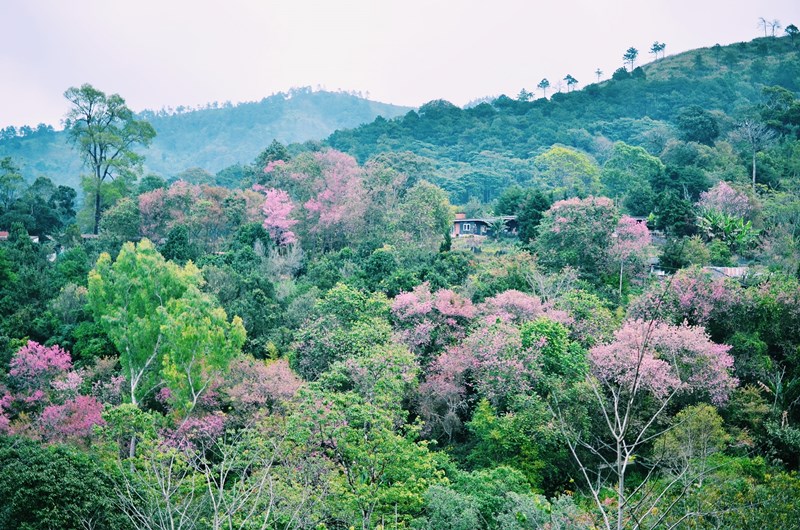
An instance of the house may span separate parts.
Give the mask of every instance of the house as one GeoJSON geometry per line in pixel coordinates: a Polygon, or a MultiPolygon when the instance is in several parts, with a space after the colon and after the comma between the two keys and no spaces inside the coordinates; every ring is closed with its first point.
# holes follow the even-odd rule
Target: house
{"type": "Polygon", "coordinates": [[[466,218],[466,214],[457,212],[450,235],[457,237],[469,235],[475,235],[486,236],[490,234],[492,226],[499,220],[504,220],[507,232],[516,234],[518,226],[516,216],[500,216],[476,218],[466,218]]]}
{"type": "MultiPolygon", "coordinates": [[[[0,242],[4,242],[8,241],[9,236],[9,232],[7,231],[0,231],[0,242]]],[[[39,237],[40,236],[29,236],[32,242],[37,244],[40,242],[39,237]]]]}

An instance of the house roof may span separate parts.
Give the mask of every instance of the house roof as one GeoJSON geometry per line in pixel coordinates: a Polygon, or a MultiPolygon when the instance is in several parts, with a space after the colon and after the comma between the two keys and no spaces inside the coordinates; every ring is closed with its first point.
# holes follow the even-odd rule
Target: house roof
{"type": "Polygon", "coordinates": [[[745,266],[741,267],[725,267],[711,266],[702,267],[703,269],[710,272],[713,275],[720,277],[740,278],[746,276],[749,270],[749,268],[745,266]]]}
{"type": "Polygon", "coordinates": [[[458,218],[453,221],[456,222],[481,222],[489,224],[501,219],[507,221],[516,220],[516,216],[497,216],[495,217],[473,218],[458,218]]]}

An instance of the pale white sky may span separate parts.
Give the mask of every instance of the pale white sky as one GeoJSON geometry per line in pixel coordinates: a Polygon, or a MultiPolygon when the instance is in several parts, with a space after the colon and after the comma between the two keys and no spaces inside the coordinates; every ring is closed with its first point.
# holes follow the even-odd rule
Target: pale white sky
{"type": "Polygon", "coordinates": [[[213,101],[253,101],[297,85],[369,92],[371,99],[414,107],[439,97],[460,105],[479,97],[504,93],[513,96],[523,87],[531,91],[544,76],[554,83],[569,73],[579,80],[579,88],[594,80],[598,66],[608,76],[622,64],[622,54],[630,45],[640,49],[640,63],[650,61],[649,46],[656,40],[667,43],[667,55],[694,48],[749,40],[764,33],[756,26],[759,17],[800,25],[800,1],[796,0],[520,0],[128,0],[0,0],[0,126],[45,123],[58,126],[68,107],[62,93],[69,87],[87,82],[108,93],[120,93],[134,110],[202,104],[213,101]]]}

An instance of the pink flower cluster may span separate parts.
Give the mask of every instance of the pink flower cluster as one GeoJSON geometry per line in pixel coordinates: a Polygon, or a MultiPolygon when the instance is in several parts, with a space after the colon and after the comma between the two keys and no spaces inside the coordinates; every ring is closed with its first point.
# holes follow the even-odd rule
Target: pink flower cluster
{"type": "Polygon", "coordinates": [[[675,393],[707,393],[715,404],[724,403],[738,381],[729,374],[734,362],[729,352],[730,346],[712,343],[703,327],[684,324],[678,326],[656,321],[633,320],[627,322],[615,334],[612,343],[592,347],[589,356],[593,373],[601,382],[628,394],[634,394],[645,391],[660,399],[666,399],[675,393]]]}
{"type": "Polygon", "coordinates": [[[9,375],[17,381],[21,386],[29,388],[46,380],[48,382],[62,373],[72,369],[72,363],[70,354],[58,346],[47,347],[30,340],[26,345],[16,352],[10,363],[9,375]]]}
{"type": "Polygon", "coordinates": [[[200,417],[190,417],[186,419],[179,425],[177,429],[167,432],[165,438],[166,443],[170,446],[181,450],[192,451],[203,450],[212,445],[223,433],[225,429],[225,416],[221,413],[211,414],[200,417]]]}
{"type": "Polygon", "coordinates": [[[305,202],[303,206],[315,219],[311,228],[311,232],[321,232],[331,230],[347,231],[353,229],[362,221],[367,206],[366,191],[364,187],[362,170],[353,157],[332,149],[315,154],[315,158],[321,169],[321,178],[314,183],[312,197],[305,202]]]}
{"type": "Polygon", "coordinates": [[[261,210],[265,217],[263,224],[264,228],[269,232],[270,236],[278,245],[282,246],[291,245],[297,241],[296,234],[290,229],[299,221],[290,217],[291,213],[294,208],[294,204],[286,191],[273,188],[265,188],[256,184],[253,189],[263,192],[266,196],[265,202],[261,205],[261,210]]]}
{"type": "Polygon", "coordinates": [[[40,431],[44,439],[50,441],[64,441],[68,439],[76,439],[88,440],[95,425],[102,425],[106,422],[102,419],[103,405],[95,397],[82,395],[68,400],[62,405],[50,405],[45,408],[39,418],[40,431]]]}
{"type": "Polygon", "coordinates": [[[72,370],[72,363],[70,354],[58,346],[47,347],[30,340],[26,345],[16,352],[10,363],[9,380],[12,389],[16,389],[16,394],[6,393],[0,400],[0,431],[14,430],[50,441],[64,441],[71,438],[85,441],[90,436],[93,426],[103,424],[101,414],[104,407],[97,398],[79,394],[85,378],[83,372],[72,370]],[[15,428],[11,421],[14,411],[18,414],[17,420],[26,416],[20,413],[24,412],[34,421],[29,425],[23,422],[15,428]]]}
{"type": "Polygon", "coordinates": [[[426,282],[417,286],[411,292],[399,294],[394,300],[391,309],[399,339],[418,355],[441,349],[449,344],[453,344],[465,336],[468,323],[476,314],[476,308],[471,302],[450,290],[444,289],[431,293],[429,284],[426,282]]]}
{"type": "Polygon", "coordinates": [[[700,195],[700,199],[697,205],[701,210],[710,210],[725,214],[732,217],[738,217],[747,218],[752,212],[752,206],[748,197],[743,193],[734,189],[726,181],[721,181],[713,187],[700,195]]]}

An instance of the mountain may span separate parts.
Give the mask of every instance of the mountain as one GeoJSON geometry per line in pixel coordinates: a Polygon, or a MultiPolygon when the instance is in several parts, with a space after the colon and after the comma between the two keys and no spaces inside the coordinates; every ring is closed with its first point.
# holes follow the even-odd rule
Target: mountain
{"type": "MultiPolygon", "coordinates": [[[[145,152],[145,172],[153,172],[169,177],[189,168],[198,167],[213,173],[237,163],[250,163],[274,138],[285,144],[321,140],[338,129],[351,128],[373,121],[378,116],[390,118],[407,113],[410,108],[375,102],[346,93],[318,91],[302,88],[264,98],[260,101],[177,113],[144,111],[139,117],[149,120],[158,133],[152,144],[145,152]]],[[[41,175],[47,175],[57,183],[77,187],[82,168],[76,153],[67,143],[65,133],[41,126],[35,129],[25,127],[11,134],[7,128],[0,140],[0,157],[11,156],[29,182],[41,175]]]]}
{"type": "Polygon", "coordinates": [[[451,200],[463,204],[474,197],[486,204],[511,184],[530,185],[535,170],[533,159],[556,143],[591,154],[601,164],[615,141],[621,141],[646,148],[652,155],[659,156],[668,141],[678,136],[677,121],[682,110],[697,107],[709,112],[718,123],[721,139],[742,118],[764,102],[764,87],[780,86],[797,95],[800,90],[800,39],[768,37],[730,45],[698,49],[655,60],[630,72],[620,67],[609,80],[568,92],[548,92],[549,97],[526,101],[505,96],[467,108],[461,108],[441,100],[428,103],[402,117],[389,120],[381,118],[355,129],[335,131],[326,141],[331,147],[350,153],[362,162],[381,153],[406,151],[405,163],[412,159],[420,167],[432,168],[426,177],[450,192],[451,200]]]}

